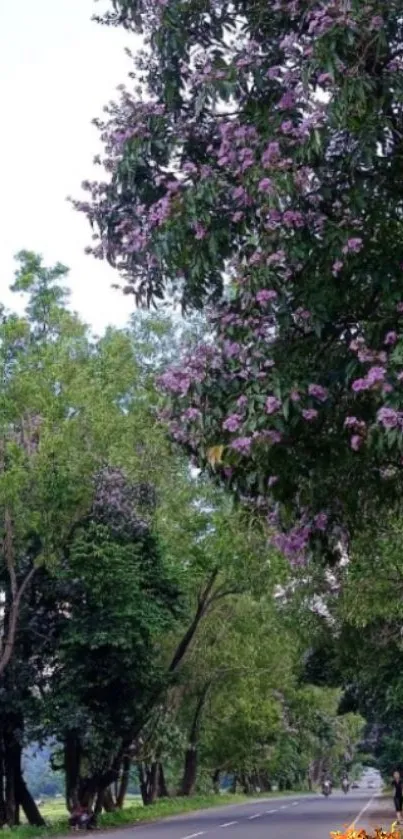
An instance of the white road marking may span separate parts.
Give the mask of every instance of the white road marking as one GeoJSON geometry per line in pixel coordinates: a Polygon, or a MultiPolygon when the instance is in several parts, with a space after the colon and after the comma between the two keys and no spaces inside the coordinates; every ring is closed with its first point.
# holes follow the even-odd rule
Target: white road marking
{"type": "Polygon", "coordinates": [[[287,809],[287,806],[289,805],[282,805],[280,809],[283,810],[287,809]]]}
{"type": "Polygon", "coordinates": [[[204,835],[204,831],[202,832],[198,832],[182,838],[183,839],[197,839],[195,838],[204,835]]]}
{"type": "Polygon", "coordinates": [[[262,814],[260,813],[256,814],[255,814],[247,818],[249,818],[249,820],[251,820],[261,817],[262,814]]]}
{"type": "Polygon", "coordinates": [[[375,793],[371,798],[365,805],[358,814],[354,821],[349,825],[348,830],[353,830],[359,820],[364,814],[371,805],[374,800],[377,797],[375,793]]]}
{"type": "Polygon", "coordinates": [[[299,802],[297,801],[296,801],[292,803],[292,806],[298,806],[299,802]]]}
{"type": "Polygon", "coordinates": [[[222,828],[226,828],[234,825],[238,823],[237,821],[230,821],[232,822],[225,823],[219,826],[222,828]]]}
{"type": "Polygon", "coordinates": [[[266,811],[266,814],[273,814],[277,812],[277,809],[274,809],[266,811]]]}

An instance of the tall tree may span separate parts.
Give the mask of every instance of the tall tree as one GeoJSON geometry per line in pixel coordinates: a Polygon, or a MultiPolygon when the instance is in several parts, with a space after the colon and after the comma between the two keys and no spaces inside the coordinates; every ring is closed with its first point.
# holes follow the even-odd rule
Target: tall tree
{"type": "Polygon", "coordinates": [[[400,0],[329,0],[325,4],[293,0],[247,0],[153,3],[142,0],[113,0],[109,22],[143,34],[145,46],[133,72],[141,93],[127,87],[99,125],[105,146],[106,180],[88,185],[89,199],[79,204],[97,230],[96,256],[105,256],[122,271],[127,289],[144,302],[177,296],[186,308],[213,304],[212,320],[215,336],[166,375],[163,385],[171,397],[171,434],[238,495],[259,504],[279,531],[276,543],[296,561],[303,559],[307,547],[328,545],[332,557],[343,526],[346,538],[384,503],[401,498],[401,320],[403,311],[401,262],[402,194],[399,175],[402,155],[402,21],[400,0]]]}

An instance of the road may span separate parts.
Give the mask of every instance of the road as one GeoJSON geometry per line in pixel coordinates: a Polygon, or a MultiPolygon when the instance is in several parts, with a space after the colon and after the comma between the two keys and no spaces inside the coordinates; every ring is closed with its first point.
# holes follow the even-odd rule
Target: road
{"type": "Polygon", "coordinates": [[[327,799],[320,795],[273,798],[196,812],[170,818],[160,822],[113,831],[114,839],[207,839],[282,839],[329,839],[330,831],[343,830],[354,823],[358,827],[373,828],[380,825],[389,827],[393,820],[393,811],[388,800],[381,800],[369,792],[353,791],[346,795],[336,791],[327,799]]]}

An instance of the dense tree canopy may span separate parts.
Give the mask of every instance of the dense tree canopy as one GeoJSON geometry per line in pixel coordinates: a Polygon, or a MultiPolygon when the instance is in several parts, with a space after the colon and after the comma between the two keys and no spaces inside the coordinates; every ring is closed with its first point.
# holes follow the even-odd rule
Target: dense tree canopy
{"type": "Polygon", "coordinates": [[[96,228],[95,255],[107,257],[124,275],[127,290],[143,301],[177,297],[185,308],[210,306],[214,340],[200,345],[165,376],[162,383],[170,398],[167,416],[172,435],[239,496],[259,505],[279,532],[275,541],[295,561],[302,560],[308,545],[335,547],[341,525],[347,535],[366,519],[368,527],[380,505],[401,495],[401,320],[403,308],[401,235],[402,219],[401,165],[402,153],[402,21],[400,0],[329,0],[324,4],[293,0],[262,2],[195,0],[158,3],[115,0],[108,21],[144,34],[144,54],[135,59],[134,83],[127,87],[99,125],[105,148],[106,181],[88,184],[89,200],[80,205],[96,228]]]}
{"type": "Polygon", "coordinates": [[[154,378],[176,354],[179,342],[192,340],[205,326],[197,320],[184,327],[176,319],[138,314],[124,331],[110,329],[96,340],[67,305],[64,267],[46,268],[38,256],[22,252],[14,290],[26,293],[26,312],[20,317],[4,310],[1,327],[2,395],[1,547],[0,584],[5,604],[1,630],[6,654],[0,675],[0,823],[18,824],[20,807],[32,824],[44,824],[24,777],[23,748],[32,742],[45,749],[58,780],[63,776],[67,808],[72,809],[78,802],[107,810],[122,806],[129,784],[138,783],[146,804],[174,790],[189,796],[195,789],[215,789],[228,776],[248,792],[274,784],[298,786],[319,777],[321,754],[327,749],[336,775],[339,771],[343,726],[338,717],[338,694],[323,687],[308,688],[302,681],[301,656],[307,642],[298,621],[276,593],[291,580],[288,565],[267,543],[267,534],[260,518],[245,513],[224,490],[191,469],[181,450],[171,446],[158,416],[159,397],[154,378]],[[318,716],[324,720],[321,738],[317,738],[318,716]]]}

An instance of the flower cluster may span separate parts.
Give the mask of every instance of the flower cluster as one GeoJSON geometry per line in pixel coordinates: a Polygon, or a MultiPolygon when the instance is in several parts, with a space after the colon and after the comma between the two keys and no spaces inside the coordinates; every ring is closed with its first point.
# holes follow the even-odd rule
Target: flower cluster
{"type": "Polygon", "coordinates": [[[401,43],[403,26],[399,0],[368,0],[364,3],[327,0],[307,5],[301,0],[260,0],[250,5],[234,0],[225,20],[219,1],[176,3],[145,3],[131,15],[135,2],[125,2],[125,24],[144,31],[148,56],[140,56],[133,74],[148,80],[149,101],[125,89],[99,125],[106,152],[106,181],[87,185],[89,200],[80,205],[96,227],[94,251],[119,267],[127,285],[143,303],[169,294],[185,307],[212,304],[210,323],[214,340],[195,349],[162,377],[161,386],[168,398],[164,416],[174,439],[242,498],[252,500],[262,511],[284,510],[286,525],[278,525],[277,546],[300,559],[319,533],[312,523],[325,509],[352,528],[360,513],[355,499],[362,499],[362,511],[379,503],[377,478],[383,466],[375,456],[369,480],[363,455],[381,435],[399,435],[401,428],[399,349],[402,309],[401,197],[395,185],[402,131],[389,115],[397,113],[403,90],[401,43]]]}

